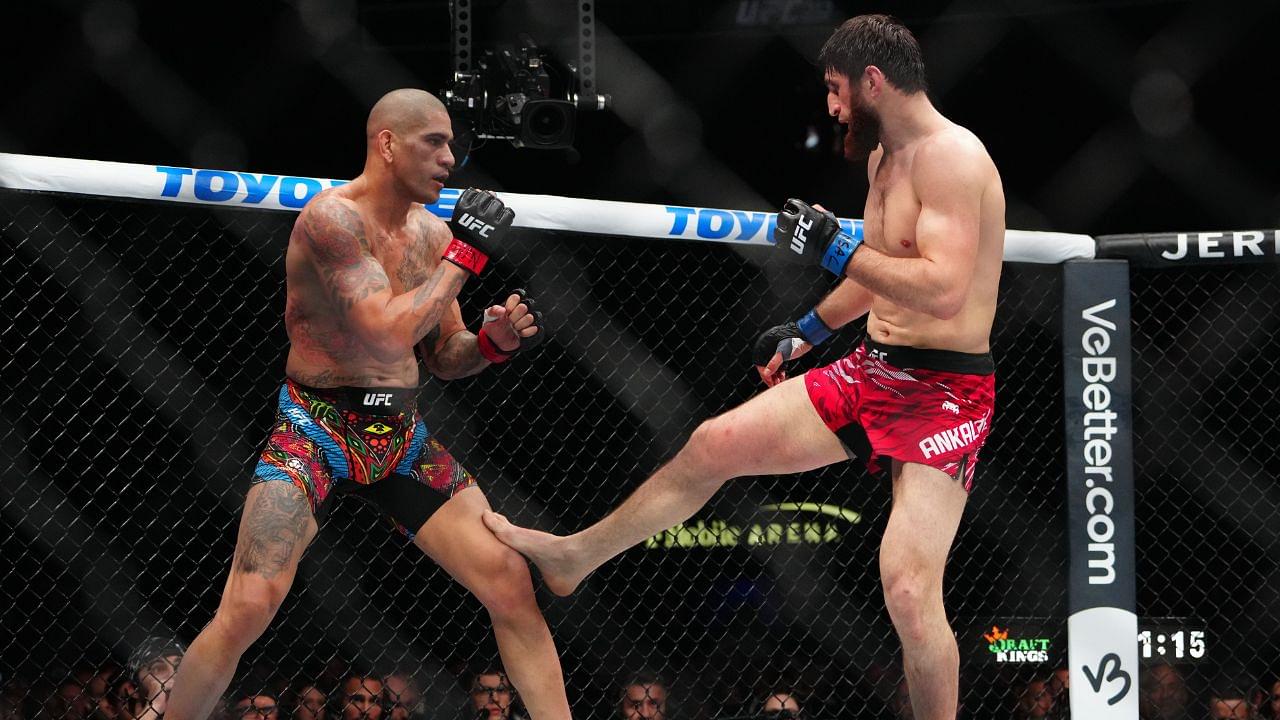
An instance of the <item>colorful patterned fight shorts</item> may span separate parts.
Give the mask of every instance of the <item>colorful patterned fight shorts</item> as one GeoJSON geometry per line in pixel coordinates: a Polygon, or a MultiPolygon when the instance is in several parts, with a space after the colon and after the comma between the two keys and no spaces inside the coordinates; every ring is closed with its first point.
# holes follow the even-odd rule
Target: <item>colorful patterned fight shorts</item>
{"type": "Polygon", "coordinates": [[[253,482],[287,481],[304,491],[318,524],[323,521],[336,495],[354,495],[378,507],[409,539],[454,494],[475,484],[475,479],[463,469],[429,432],[416,410],[417,388],[311,388],[288,380],[279,392],[279,407],[273,429],[258,462],[253,482]]]}
{"type": "Polygon", "coordinates": [[[824,422],[856,457],[863,458],[874,473],[882,469],[878,459],[884,457],[936,467],[971,490],[979,452],[988,436],[993,416],[995,394],[994,363],[989,353],[975,354],[879,344],[868,340],[850,355],[827,366],[806,372],[805,383],[810,399],[824,422]]]}

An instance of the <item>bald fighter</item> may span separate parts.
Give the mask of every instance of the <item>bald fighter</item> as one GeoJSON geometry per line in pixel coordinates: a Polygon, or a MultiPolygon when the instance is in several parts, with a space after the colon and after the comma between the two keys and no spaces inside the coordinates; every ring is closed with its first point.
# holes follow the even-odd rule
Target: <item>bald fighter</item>
{"type": "MultiPolygon", "coordinates": [[[[421,90],[403,89],[386,94],[372,108],[366,125],[366,167],[353,182],[318,194],[298,215],[285,256],[287,291],[285,321],[290,343],[278,412],[246,498],[232,566],[215,616],[190,646],[176,676],[166,715],[171,720],[202,720],[210,715],[247,647],[263,633],[291,586],[302,554],[337,495],[354,495],[387,515],[412,542],[478,598],[488,611],[502,657],[534,720],[570,718],[557,651],[536,601],[525,560],[490,534],[481,519],[489,505],[475,481],[428,430],[416,409],[420,379],[415,347],[428,372],[445,379],[465,377],[507,360],[541,340],[539,316],[521,290],[485,311],[485,321],[475,334],[465,327],[456,298],[466,279],[481,272],[514,216],[493,194],[471,189],[462,194],[449,224],[424,211],[423,203],[435,203],[453,167],[451,120],[440,100],[421,90]]],[[[428,605],[422,611],[449,614],[453,609],[428,605]]]]}
{"type": "Polygon", "coordinates": [[[852,161],[866,161],[870,186],[861,233],[850,235],[821,207],[790,199],[779,214],[775,236],[779,261],[819,265],[841,278],[839,285],[804,318],[766,330],[754,346],[753,361],[767,389],[746,403],[699,426],[682,450],[605,519],[574,535],[560,537],[514,526],[490,511],[484,518],[501,540],[534,560],[552,590],[567,595],[593,570],[622,551],[689,518],[731,477],[802,472],[852,458],[891,472],[893,504],[880,551],[884,596],[902,645],[914,714],[920,720],[955,719],[958,694],[958,649],[943,606],[943,570],[994,414],[994,368],[989,346],[1003,251],[1005,201],[997,169],[977,136],[941,115],[928,99],[921,51],[911,32],[892,17],[871,15],[849,19],[832,34],[821,51],[829,112],[847,126],[845,153],[852,161]],[[851,355],[790,380],[782,366],[830,337],[833,330],[867,314],[867,338],[851,355]]]}

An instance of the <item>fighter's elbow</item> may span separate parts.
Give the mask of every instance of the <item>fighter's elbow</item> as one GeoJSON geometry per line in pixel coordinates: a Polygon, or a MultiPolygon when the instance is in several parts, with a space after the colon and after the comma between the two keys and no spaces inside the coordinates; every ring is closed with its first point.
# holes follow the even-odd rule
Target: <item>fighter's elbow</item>
{"type": "Polygon", "coordinates": [[[949,320],[955,318],[963,310],[965,301],[965,295],[961,292],[948,292],[936,298],[928,313],[940,320],[949,320]]]}
{"type": "Polygon", "coordinates": [[[467,376],[465,373],[458,372],[449,368],[443,367],[435,363],[424,363],[424,366],[431,375],[440,380],[447,381],[460,379],[467,376]]]}

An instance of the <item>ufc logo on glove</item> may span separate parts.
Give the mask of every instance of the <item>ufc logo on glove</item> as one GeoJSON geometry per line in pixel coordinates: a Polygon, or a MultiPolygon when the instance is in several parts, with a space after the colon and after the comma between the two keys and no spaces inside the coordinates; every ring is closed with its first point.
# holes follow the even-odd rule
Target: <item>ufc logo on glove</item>
{"type": "Polygon", "coordinates": [[[851,235],[842,230],[838,220],[831,212],[814,207],[794,198],[787,200],[778,216],[774,232],[775,245],[787,260],[793,262],[809,262],[815,260],[824,268],[839,276],[843,276],[847,265],[854,252],[863,241],[859,233],[851,235]],[[813,246],[808,242],[813,235],[813,246]]]}
{"type": "Polygon", "coordinates": [[[811,229],[813,222],[811,218],[801,217],[797,221],[797,227],[792,236],[791,243],[791,249],[798,254],[803,254],[807,240],[807,230],[811,229]]]}
{"type": "Polygon", "coordinates": [[[468,213],[464,213],[457,222],[462,226],[475,231],[482,237],[489,237],[494,228],[493,226],[486,223],[468,213]]]}

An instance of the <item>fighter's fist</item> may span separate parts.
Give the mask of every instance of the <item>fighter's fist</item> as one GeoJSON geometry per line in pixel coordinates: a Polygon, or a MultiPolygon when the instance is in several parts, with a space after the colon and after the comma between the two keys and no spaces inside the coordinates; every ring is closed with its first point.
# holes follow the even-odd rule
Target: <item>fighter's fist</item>
{"type": "Polygon", "coordinates": [[[786,379],[786,372],[782,368],[784,362],[797,358],[808,352],[814,346],[806,341],[796,322],[792,321],[767,329],[757,339],[752,350],[752,361],[763,382],[770,387],[786,379]]]}
{"type": "Polygon", "coordinates": [[[545,336],[541,312],[535,309],[534,302],[523,289],[514,289],[503,305],[495,305],[485,311],[483,324],[478,334],[478,342],[482,356],[494,363],[504,362],[518,352],[532,349],[541,343],[545,336]]]}
{"type": "Polygon", "coordinates": [[[805,263],[817,262],[823,267],[839,276],[843,276],[845,268],[854,252],[861,243],[861,238],[848,235],[842,231],[834,214],[829,211],[817,208],[797,199],[788,199],[778,215],[774,236],[776,250],[787,260],[805,263]]]}
{"type": "Polygon", "coordinates": [[[832,335],[833,331],[821,317],[815,308],[798,321],[785,323],[768,329],[758,337],[752,349],[753,362],[762,380],[770,387],[786,379],[786,373],[782,369],[783,362],[801,357],[815,346],[820,344],[832,335]]]}
{"type": "Polygon", "coordinates": [[[514,219],[514,212],[493,194],[487,191],[468,188],[457,201],[452,218],[448,222],[454,238],[446,248],[443,258],[474,274],[479,274],[487,263],[495,241],[505,233],[514,219]]]}

